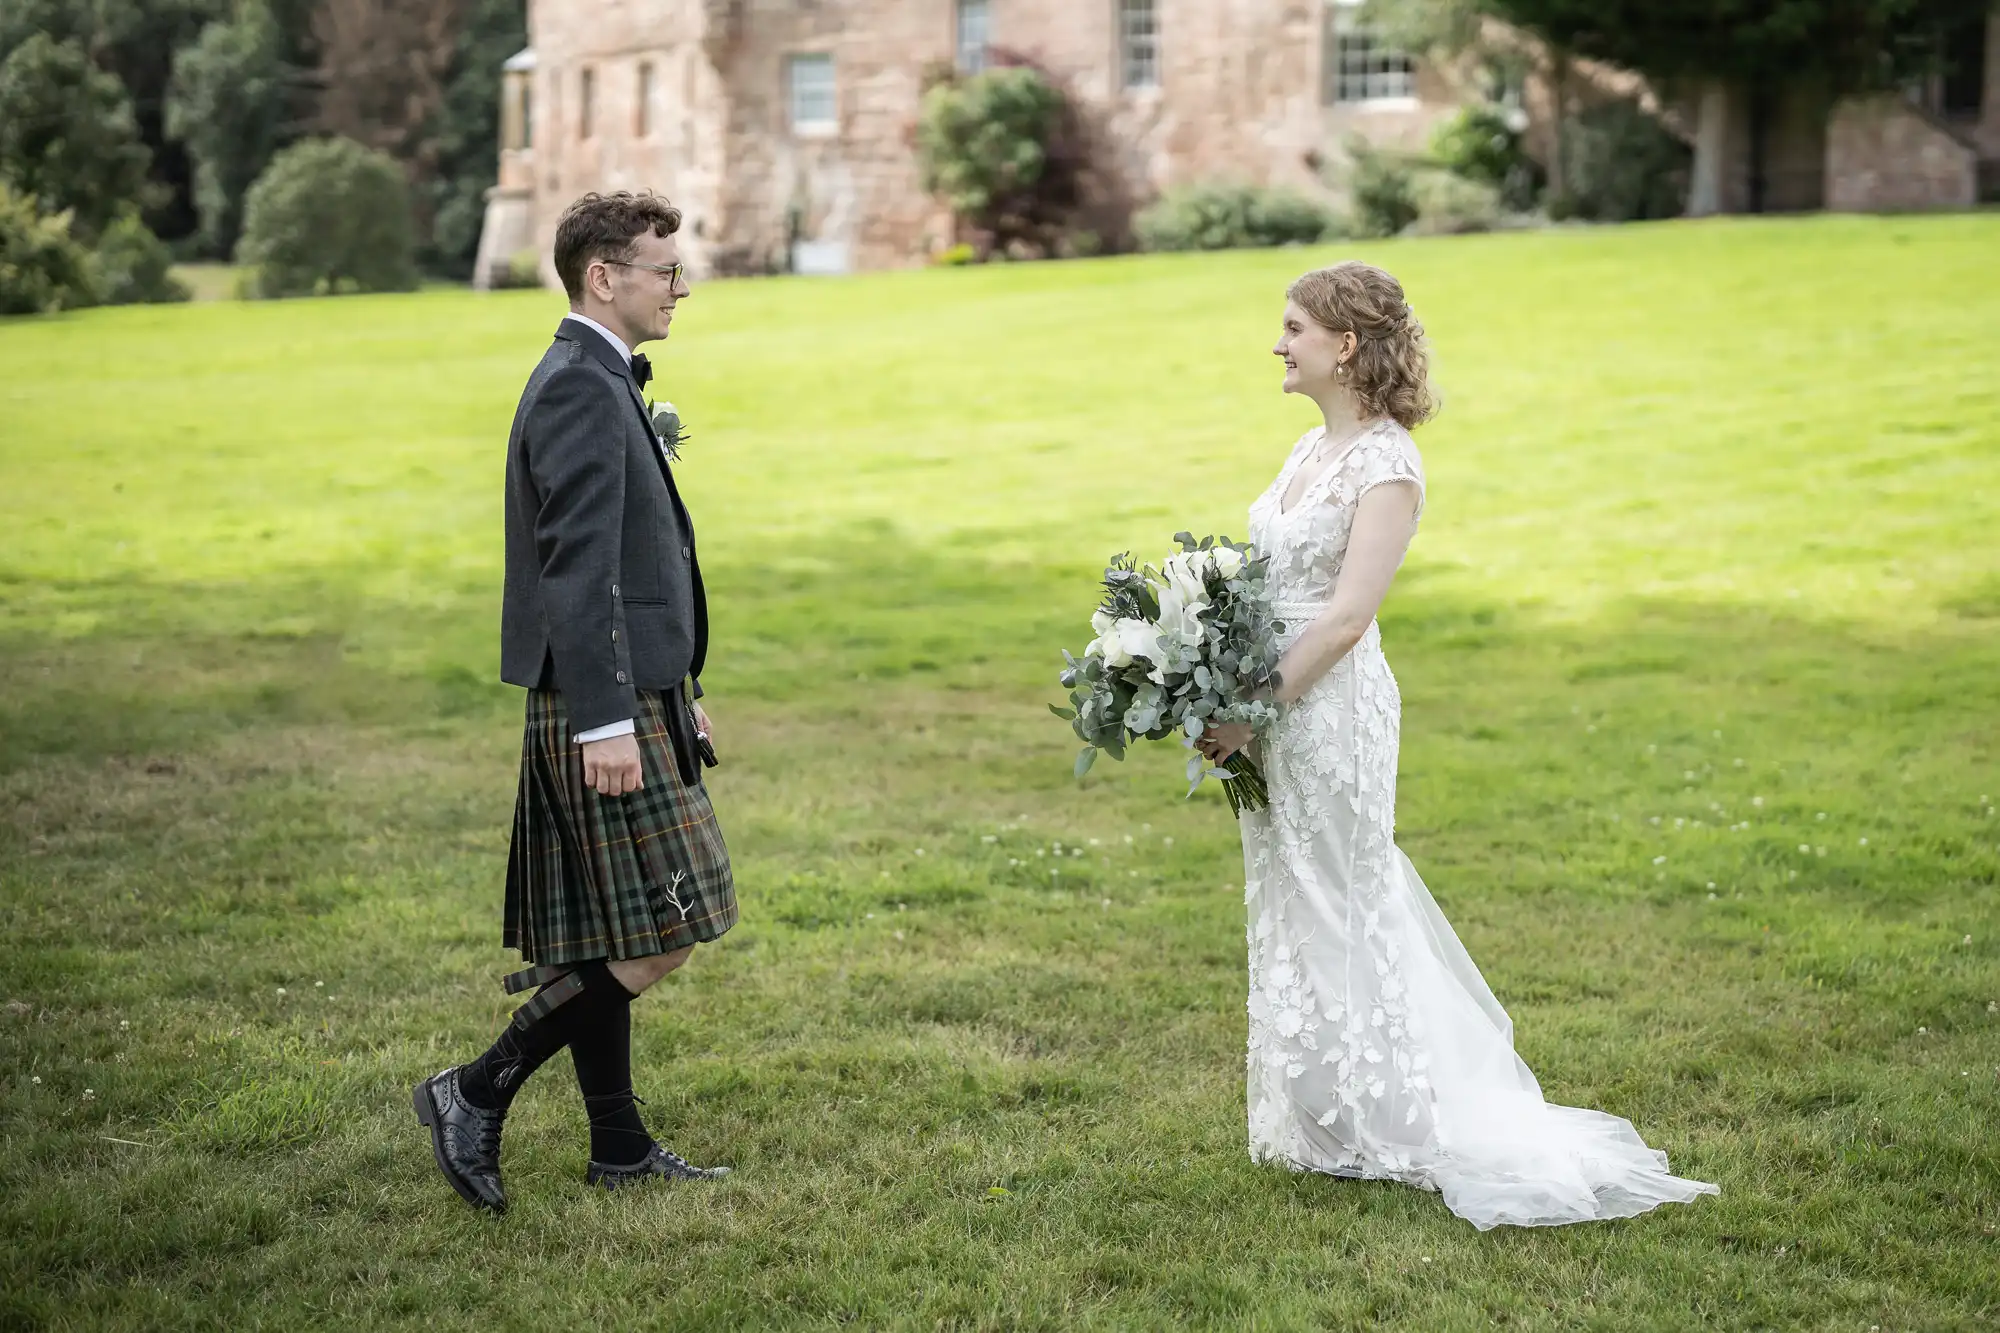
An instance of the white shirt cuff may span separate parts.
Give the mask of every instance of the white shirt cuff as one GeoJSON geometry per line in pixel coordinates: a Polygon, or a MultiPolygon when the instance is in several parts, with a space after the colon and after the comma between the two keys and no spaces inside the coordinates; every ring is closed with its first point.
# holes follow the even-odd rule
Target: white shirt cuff
{"type": "Polygon", "coordinates": [[[635,734],[635,719],[625,720],[574,734],[573,740],[579,744],[635,734]]]}

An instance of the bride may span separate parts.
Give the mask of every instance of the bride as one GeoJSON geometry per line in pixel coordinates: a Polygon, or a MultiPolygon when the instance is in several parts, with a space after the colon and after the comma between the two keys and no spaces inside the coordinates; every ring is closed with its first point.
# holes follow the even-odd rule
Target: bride
{"type": "MultiPolygon", "coordinates": [[[[1308,273],[1291,286],[1276,354],[1285,362],[1284,390],[1313,398],[1326,422],[1305,435],[1249,514],[1251,542],[1269,556],[1283,630],[1278,722],[1259,755],[1270,788],[1270,807],[1243,815],[1249,962],[1248,1122],[1252,1158],[1340,1176],[1397,1180],[1440,1192],[1449,1209],[1477,1226],[1550,1225],[1632,1215],[1719,1189],[1669,1174],[1665,1154],[1649,1148],[1624,1118],[1549,1103],[1513,1048],[1511,1023],[1393,836],[1401,700],[1373,619],[1414,533],[1425,495],[1422,464],[1408,432],[1434,413],[1423,331],[1393,276],[1357,261],[1308,273]]],[[[1228,725],[1204,736],[1202,750],[1217,762],[1251,741],[1249,728],[1228,725]]]]}

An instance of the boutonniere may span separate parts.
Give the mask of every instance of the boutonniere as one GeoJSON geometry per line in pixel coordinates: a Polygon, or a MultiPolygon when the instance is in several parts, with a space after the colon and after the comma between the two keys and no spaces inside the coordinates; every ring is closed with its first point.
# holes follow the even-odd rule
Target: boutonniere
{"type": "Polygon", "coordinates": [[[663,401],[648,404],[647,413],[664,454],[669,461],[678,461],[682,445],[688,437],[677,411],[672,403],[663,401]]]}

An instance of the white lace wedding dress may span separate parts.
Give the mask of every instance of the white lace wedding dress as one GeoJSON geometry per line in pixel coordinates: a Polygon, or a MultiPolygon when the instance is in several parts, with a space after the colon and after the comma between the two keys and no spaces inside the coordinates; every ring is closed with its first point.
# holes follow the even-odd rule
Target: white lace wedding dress
{"type": "MultiPolygon", "coordinates": [[[[1479,1227],[1557,1224],[1627,1216],[1719,1189],[1669,1174],[1665,1154],[1649,1148],[1626,1120],[1597,1111],[1550,1105],[1513,1047],[1510,1021],[1393,836],[1400,721],[1400,695],[1373,623],[1348,655],[1286,712],[1261,750],[1271,805],[1243,816],[1249,961],[1248,1124],[1252,1158],[1343,1176],[1397,1180],[1440,1192],[1450,1210],[1479,1227]]],[[[1423,488],[1421,461],[1406,431],[1387,421],[1371,427],[1283,513],[1282,496],[1322,430],[1309,432],[1250,512],[1250,540],[1271,558],[1286,646],[1324,609],[1338,581],[1359,497],[1379,484],[1405,480],[1423,488]]]]}

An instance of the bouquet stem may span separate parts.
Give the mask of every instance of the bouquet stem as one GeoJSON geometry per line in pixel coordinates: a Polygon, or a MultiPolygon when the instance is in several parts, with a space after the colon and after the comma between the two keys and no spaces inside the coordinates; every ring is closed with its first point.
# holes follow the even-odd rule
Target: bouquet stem
{"type": "Polygon", "coordinates": [[[1268,787],[1264,776],[1258,766],[1239,750],[1227,758],[1221,766],[1232,776],[1222,782],[1234,817],[1239,819],[1245,810],[1261,810],[1268,806],[1268,787]]]}

